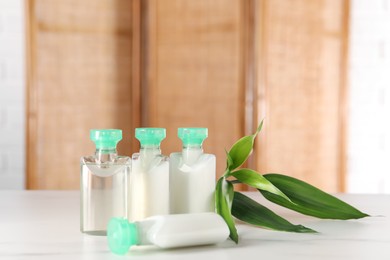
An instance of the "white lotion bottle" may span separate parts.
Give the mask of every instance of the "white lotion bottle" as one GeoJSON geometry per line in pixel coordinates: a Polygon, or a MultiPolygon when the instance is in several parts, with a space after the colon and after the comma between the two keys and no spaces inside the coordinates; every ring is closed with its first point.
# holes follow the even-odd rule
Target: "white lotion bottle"
{"type": "Polygon", "coordinates": [[[150,216],[169,214],[169,158],[161,154],[160,145],[161,141],[166,137],[166,130],[163,128],[136,128],[135,133],[135,137],[139,140],[141,148],[139,153],[132,154],[132,171],[130,176],[129,189],[129,197],[128,201],[129,205],[129,212],[128,219],[131,221],[135,221],[144,219],[150,216]]]}
{"type": "Polygon", "coordinates": [[[150,217],[142,221],[130,222],[126,219],[120,218],[112,218],[108,224],[107,232],[107,236],[110,249],[113,253],[123,255],[127,253],[131,246],[138,245],[155,245],[161,248],[170,248],[195,246],[220,243],[226,240],[229,235],[229,229],[222,217],[215,213],[210,212],[206,213],[185,214],[163,215],[150,217]]]}
{"type": "Polygon", "coordinates": [[[178,137],[182,140],[183,148],[181,153],[172,153],[170,156],[170,207],[171,214],[208,212],[215,212],[215,207],[214,196],[216,173],[216,155],[203,153],[202,145],[208,134],[208,128],[178,128],[178,137]]]}

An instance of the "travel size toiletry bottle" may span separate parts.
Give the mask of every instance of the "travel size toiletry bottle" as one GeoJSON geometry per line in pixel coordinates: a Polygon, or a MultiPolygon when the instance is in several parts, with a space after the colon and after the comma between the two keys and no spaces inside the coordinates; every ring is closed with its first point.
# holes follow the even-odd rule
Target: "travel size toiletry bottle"
{"type": "Polygon", "coordinates": [[[107,237],[110,250],[116,254],[123,255],[127,253],[131,246],[136,245],[155,245],[161,248],[170,248],[191,246],[195,246],[219,243],[225,241],[229,235],[229,229],[222,217],[215,213],[207,212],[209,213],[179,214],[149,217],[142,221],[132,222],[128,222],[127,219],[119,218],[114,218],[110,220],[107,230],[108,234],[107,237]]]}
{"type": "Polygon", "coordinates": [[[216,159],[215,155],[203,153],[202,143],[208,136],[208,128],[178,128],[178,137],[182,140],[183,148],[181,153],[172,153],[170,157],[170,209],[172,214],[185,213],[193,213],[215,211],[214,199],[214,195],[216,172],[216,159]]]}
{"type": "Polygon", "coordinates": [[[126,156],[118,156],[116,148],[117,144],[122,138],[122,131],[117,129],[103,129],[99,130],[90,130],[90,139],[95,143],[96,147],[95,155],[84,157],[81,158],[80,192],[80,228],[81,232],[93,235],[106,235],[106,229],[108,221],[113,217],[127,217],[127,197],[128,180],[131,167],[131,158],[126,156]]]}
{"type": "Polygon", "coordinates": [[[162,215],[169,214],[169,162],[168,157],[161,155],[160,145],[161,141],[166,137],[166,130],[163,128],[137,128],[135,131],[135,137],[139,140],[141,148],[139,152],[132,155],[132,173],[130,179],[129,207],[129,220],[132,221],[141,220],[147,217],[155,215],[162,215]]]}

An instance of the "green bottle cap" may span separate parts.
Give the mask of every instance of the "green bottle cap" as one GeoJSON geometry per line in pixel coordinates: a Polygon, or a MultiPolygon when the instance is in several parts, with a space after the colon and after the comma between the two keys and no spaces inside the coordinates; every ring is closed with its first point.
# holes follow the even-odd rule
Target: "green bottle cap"
{"type": "Polygon", "coordinates": [[[185,145],[197,145],[201,146],[203,142],[208,136],[208,129],[206,128],[179,128],[178,131],[178,136],[182,141],[184,146],[185,145]]]}
{"type": "Polygon", "coordinates": [[[162,140],[165,139],[166,135],[166,129],[164,128],[136,128],[135,133],[135,137],[140,141],[141,145],[141,146],[148,145],[152,145],[159,146],[162,140]]]}
{"type": "Polygon", "coordinates": [[[123,255],[127,253],[131,246],[138,244],[138,232],[135,223],[128,222],[128,220],[124,218],[113,218],[108,222],[107,233],[108,244],[111,251],[112,252],[119,255],[123,255]]]}
{"type": "Polygon", "coordinates": [[[95,144],[97,149],[98,148],[116,148],[117,143],[122,139],[122,130],[116,129],[93,129],[91,130],[90,131],[90,138],[95,144]]]}

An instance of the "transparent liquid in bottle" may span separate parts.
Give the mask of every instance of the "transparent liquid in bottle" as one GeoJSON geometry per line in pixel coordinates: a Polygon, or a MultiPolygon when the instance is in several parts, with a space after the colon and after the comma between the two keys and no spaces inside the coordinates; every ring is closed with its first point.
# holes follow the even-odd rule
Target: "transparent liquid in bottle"
{"type": "MultiPolygon", "coordinates": [[[[101,145],[97,149],[95,155],[92,156],[82,157],[80,163],[81,167],[80,184],[80,228],[81,232],[93,235],[106,235],[107,224],[112,217],[126,217],[128,214],[127,205],[128,181],[131,168],[131,158],[124,156],[118,156],[115,147],[116,143],[113,147],[106,148],[101,145]]],[[[118,134],[118,130],[94,130],[97,134],[97,141],[104,141],[108,138],[113,138],[117,141],[122,136],[118,134]]]]}

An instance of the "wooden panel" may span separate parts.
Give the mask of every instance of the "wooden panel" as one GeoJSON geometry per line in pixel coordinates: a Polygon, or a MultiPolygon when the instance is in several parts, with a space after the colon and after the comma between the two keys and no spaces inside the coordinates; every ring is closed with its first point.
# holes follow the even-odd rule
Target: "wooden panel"
{"type": "Polygon", "coordinates": [[[205,151],[216,154],[218,175],[222,173],[226,164],[225,159],[225,149],[229,149],[233,142],[244,134],[244,115],[245,67],[246,58],[243,54],[246,46],[246,37],[244,28],[248,26],[244,7],[245,1],[233,0],[219,0],[215,1],[203,0],[198,1],[186,0],[169,0],[165,1],[149,0],[146,7],[146,40],[147,51],[146,68],[146,99],[144,105],[145,112],[144,125],[167,127],[167,141],[163,142],[162,149],[165,154],[181,150],[181,143],[177,136],[177,128],[185,126],[209,127],[209,137],[205,143],[205,151]]]}
{"type": "Polygon", "coordinates": [[[345,105],[344,95],[345,91],[344,70],[346,57],[346,19],[342,18],[346,13],[347,1],[329,0],[298,0],[294,1],[276,0],[262,0],[259,6],[260,18],[258,22],[259,58],[259,116],[265,116],[265,130],[258,143],[257,162],[262,172],[279,172],[305,180],[327,191],[334,192],[342,190],[340,176],[343,176],[344,130],[342,123],[342,109],[345,105]]]}
{"type": "Polygon", "coordinates": [[[63,1],[42,0],[26,1],[28,8],[28,73],[27,120],[28,124],[27,137],[28,142],[27,165],[27,189],[75,189],[79,187],[79,157],[94,153],[94,145],[89,139],[89,129],[94,128],[119,128],[124,130],[124,138],[119,147],[121,153],[131,154],[130,141],[137,118],[131,120],[131,116],[140,112],[132,110],[132,94],[137,93],[131,89],[132,73],[132,22],[132,2],[124,0],[84,1],[67,0],[63,1]]]}

